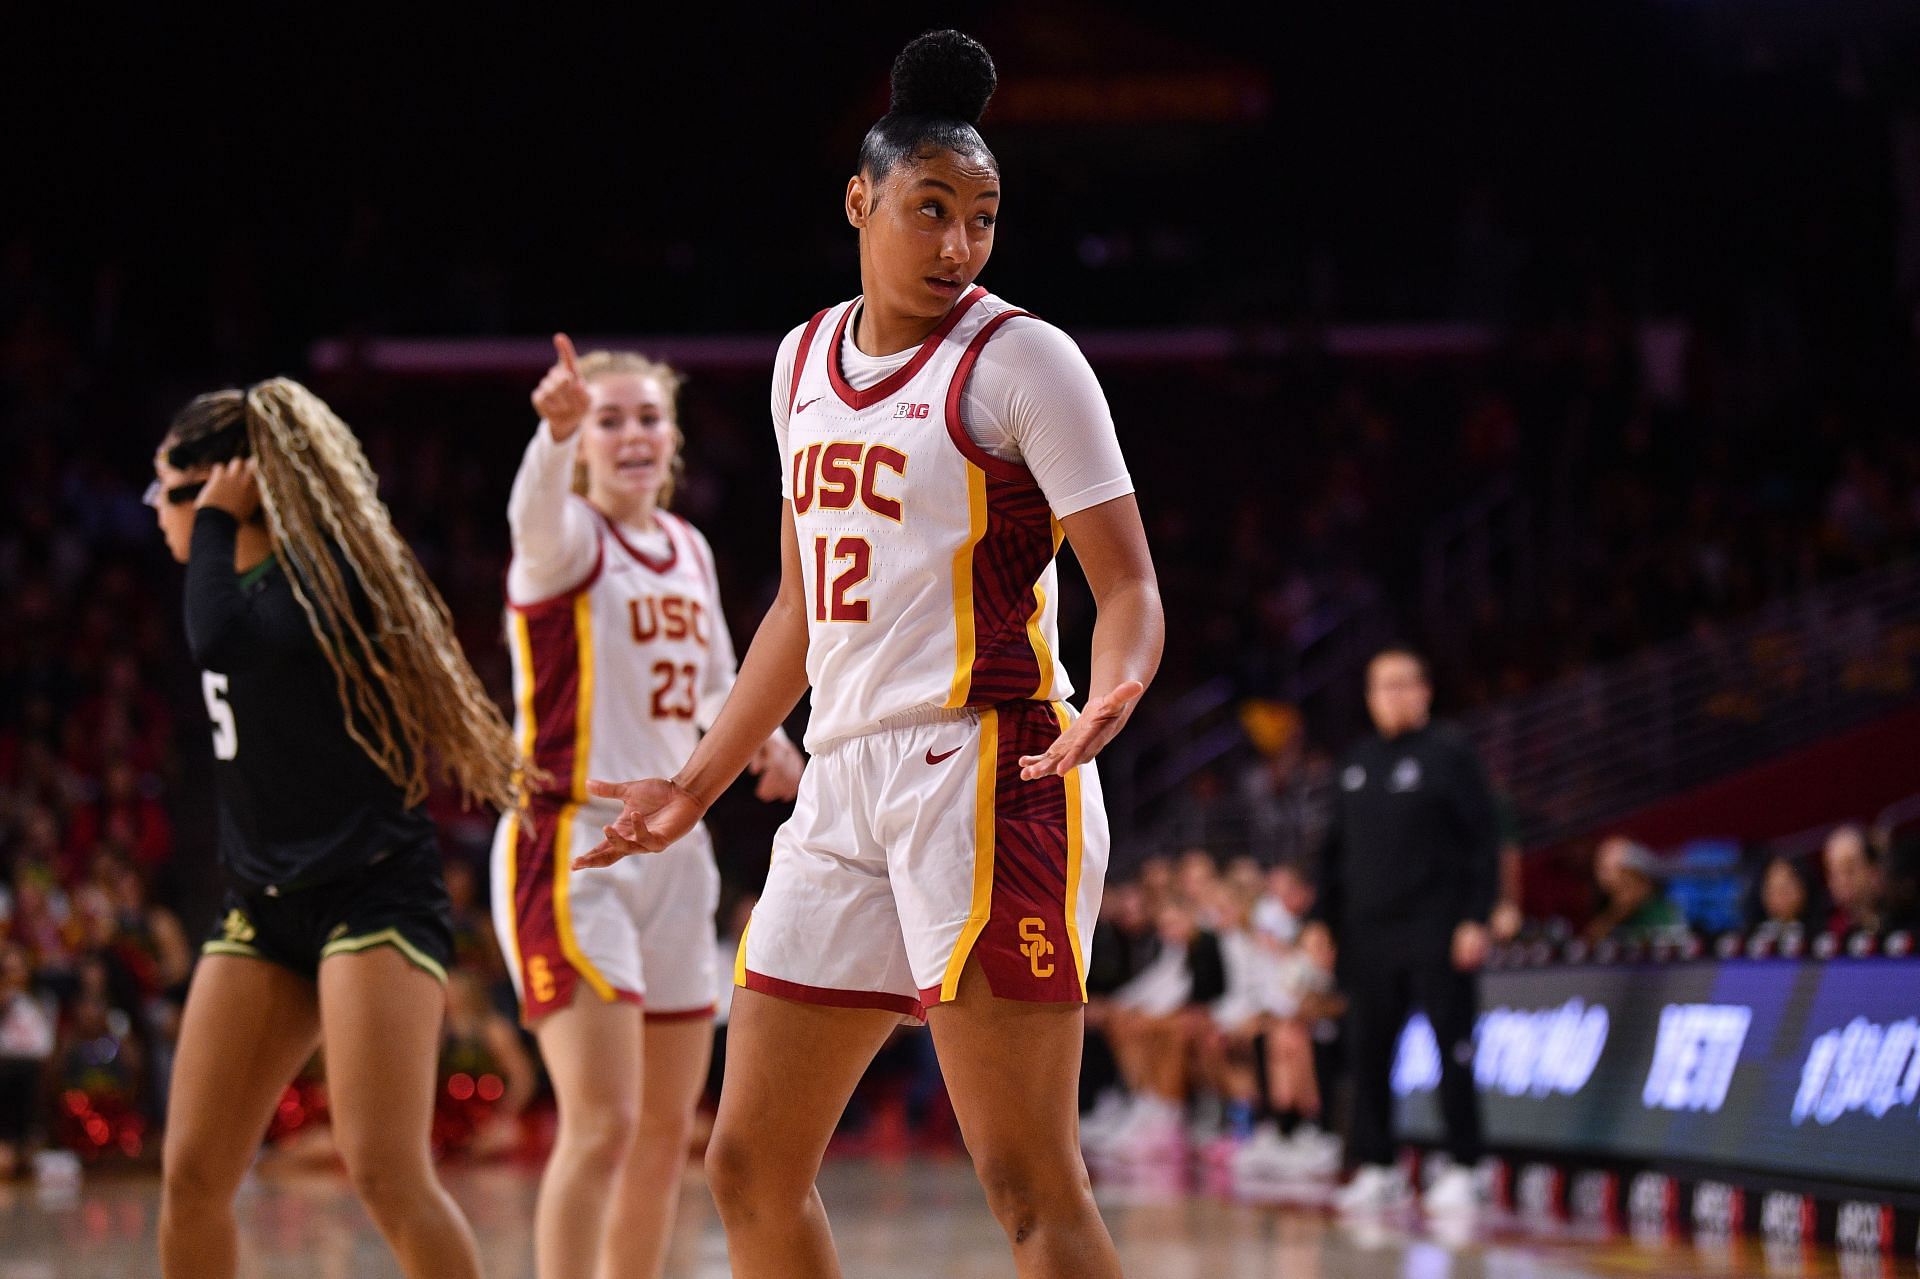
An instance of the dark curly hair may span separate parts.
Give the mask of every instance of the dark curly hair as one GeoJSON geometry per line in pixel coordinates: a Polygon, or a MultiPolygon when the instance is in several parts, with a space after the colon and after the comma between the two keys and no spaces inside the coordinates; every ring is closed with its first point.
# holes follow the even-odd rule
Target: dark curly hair
{"type": "Polygon", "coordinates": [[[895,59],[892,69],[889,111],[866,133],[859,154],[859,171],[881,182],[897,165],[930,149],[950,150],[976,156],[997,169],[997,162],[976,128],[998,83],[991,56],[981,44],[957,30],[928,31],[912,40],[895,59]]]}

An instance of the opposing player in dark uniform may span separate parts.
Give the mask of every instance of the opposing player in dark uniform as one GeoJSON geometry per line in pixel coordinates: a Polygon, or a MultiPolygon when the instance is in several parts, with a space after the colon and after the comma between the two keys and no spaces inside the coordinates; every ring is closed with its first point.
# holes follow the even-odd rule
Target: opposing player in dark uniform
{"type": "Polygon", "coordinates": [[[211,724],[219,803],[219,853],[233,887],[190,987],[167,1115],[160,1242],[164,1275],[212,1279],[235,1274],[237,1245],[232,1200],[286,1084],[318,1045],[325,1045],[335,1138],[356,1189],[409,1276],[478,1276],[474,1236],[434,1176],[428,1142],[452,929],[433,826],[422,808],[431,756],[467,794],[505,806],[513,802],[516,746],[452,636],[445,606],[394,529],[357,440],[327,406],[296,382],[278,379],[197,397],[175,419],[156,457],[151,501],[172,554],[187,565],[184,617],[211,724]]]}

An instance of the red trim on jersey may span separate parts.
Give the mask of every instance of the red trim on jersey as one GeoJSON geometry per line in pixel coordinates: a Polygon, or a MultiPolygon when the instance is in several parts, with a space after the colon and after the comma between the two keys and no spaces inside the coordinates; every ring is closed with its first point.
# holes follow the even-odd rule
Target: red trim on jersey
{"type": "Polygon", "coordinates": [[[719,602],[719,585],[716,566],[709,547],[705,546],[695,527],[682,517],[670,515],[664,512],[659,514],[676,522],[687,544],[689,557],[714,590],[716,607],[719,602]]]}
{"type": "Polygon", "coordinates": [[[529,614],[552,609],[563,604],[569,604],[596,582],[604,567],[604,541],[596,537],[596,552],[593,566],[582,581],[566,590],[530,603],[516,605],[508,596],[508,608],[517,612],[529,614]]]}
{"type": "Polygon", "coordinates": [[[818,329],[832,309],[828,307],[817,313],[807,324],[796,352],[791,381],[789,399],[789,424],[792,416],[802,375],[810,349],[818,329]]]}
{"type": "Polygon", "coordinates": [[[715,1015],[715,1005],[711,1004],[702,1007],[684,1010],[656,1011],[648,1008],[643,1015],[645,1021],[666,1023],[710,1019],[715,1015]]]}
{"type": "Polygon", "coordinates": [[[664,560],[657,559],[629,543],[622,534],[617,522],[595,508],[596,513],[616,542],[640,565],[657,574],[662,574],[672,569],[678,561],[678,546],[670,530],[663,521],[662,526],[666,532],[669,550],[664,560]]]}
{"type": "Polygon", "coordinates": [[[854,305],[847,305],[841,315],[825,357],[832,389],[843,402],[855,410],[864,410],[898,393],[930,360],[940,345],[968,310],[986,294],[985,288],[977,285],[959,299],[937,327],[923,342],[913,358],[905,365],[875,385],[863,391],[857,391],[845,381],[839,366],[838,354],[854,305]]]}
{"type": "Polygon", "coordinates": [[[771,977],[749,969],[745,975],[744,988],[790,1001],[836,1007],[881,1009],[924,1020],[924,1009],[919,999],[887,992],[848,990],[814,986],[771,977]]]}
{"type": "Polygon", "coordinates": [[[1032,485],[1036,483],[1029,469],[1022,464],[998,458],[980,447],[969,435],[962,420],[961,407],[964,387],[986,343],[1005,322],[1030,313],[1015,310],[1003,313],[990,320],[972,340],[956,368],[946,398],[946,425],[951,440],[963,456],[990,476],[1006,482],[1032,485]]]}
{"type": "MultiPolygon", "coordinates": [[[[1067,920],[1069,833],[1066,779],[1054,776],[1027,782],[1020,776],[1020,756],[1042,753],[1061,733],[1052,703],[1032,701],[1002,705],[998,710],[998,746],[995,768],[993,868],[989,916],[972,949],[993,994],[998,998],[1035,1002],[1081,1002],[1083,997],[1067,920]]],[[[939,1002],[939,987],[920,993],[928,1006],[939,1002]]]]}
{"type": "MultiPolygon", "coordinates": [[[[557,604],[531,611],[520,610],[527,639],[526,669],[532,677],[532,687],[527,694],[535,730],[531,753],[536,766],[551,778],[549,796],[556,802],[569,802],[578,741],[578,700],[581,670],[578,624],[574,608],[557,604]]],[[[578,592],[567,598],[578,600],[578,592]]]]}
{"type": "MultiPolygon", "coordinates": [[[[530,1025],[551,1012],[568,1007],[586,983],[568,958],[560,934],[554,894],[557,832],[568,803],[536,798],[521,806],[516,815],[512,842],[506,854],[514,863],[514,900],[511,905],[523,1024],[530,1025]]],[[[642,1005],[641,994],[615,987],[614,1001],[642,1005]]]]}
{"type": "Polygon", "coordinates": [[[1048,689],[1050,672],[1044,671],[1026,628],[1036,605],[1035,587],[1056,552],[1051,508],[1028,467],[998,458],[983,450],[967,433],[962,417],[963,390],[984,346],[1005,322],[1029,314],[1018,310],[1001,313],[982,326],[957,365],[946,396],[946,426],[950,439],[966,460],[984,474],[986,526],[973,551],[971,593],[974,636],[974,655],[965,704],[977,707],[1033,698],[1048,689]]]}
{"type": "Polygon", "coordinates": [[[986,529],[973,551],[971,584],[974,649],[966,705],[980,707],[1034,698],[1045,691],[1047,682],[1027,626],[1036,606],[1035,587],[1055,554],[1052,514],[1044,494],[1037,486],[1004,480],[989,474],[985,476],[986,529]]]}

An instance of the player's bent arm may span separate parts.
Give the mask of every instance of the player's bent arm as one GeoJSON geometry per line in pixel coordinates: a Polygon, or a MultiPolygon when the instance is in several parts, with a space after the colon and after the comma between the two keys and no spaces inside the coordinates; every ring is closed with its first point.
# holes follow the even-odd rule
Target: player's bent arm
{"type": "Polygon", "coordinates": [[[1135,496],[1129,493],[1069,515],[1060,520],[1096,601],[1096,622],[1093,636],[1088,703],[1095,702],[1128,681],[1136,681],[1144,688],[1152,683],[1163,653],[1165,623],[1157,580],[1135,496]]]}
{"type": "Polygon", "coordinates": [[[782,572],[778,594],[756,631],[729,697],[688,762],[672,780],[676,786],[707,806],[732,783],[766,739],[784,722],[808,687],[806,660],[808,641],[806,597],[791,503],[782,502],[782,572]]]}
{"type": "Polygon", "coordinates": [[[1041,754],[1020,757],[1021,777],[1026,780],[1065,775],[1097,755],[1125,724],[1157,670],[1164,644],[1164,617],[1155,576],[1136,502],[1130,493],[1065,516],[1060,520],[1078,556],[1095,598],[1097,611],[1088,697],[1081,715],[1041,754]]]}

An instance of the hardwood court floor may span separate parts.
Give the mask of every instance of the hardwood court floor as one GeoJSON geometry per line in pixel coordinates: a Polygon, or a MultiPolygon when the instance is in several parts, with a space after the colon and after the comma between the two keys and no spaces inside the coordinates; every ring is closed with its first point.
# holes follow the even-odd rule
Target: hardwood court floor
{"type": "MultiPolygon", "coordinates": [[[[1607,1276],[1856,1277],[1914,1276],[1911,1260],[1843,1259],[1791,1250],[1781,1255],[1748,1241],[1704,1250],[1577,1238],[1569,1226],[1529,1231],[1510,1221],[1490,1221],[1453,1239],[1439,1239],[1406,1221],[1365,1227],[1344,1226],[1315,1208],[1241,1205],[1172,1185],[1108,1185],[1099,1189],[1103,1209],[1132,1279],[1594,1279],[1607,1276]]],[[[919,1158],[904,1161],[834,1160],[821,1182],[849,1279],[998,1279],[1011,1273],[1001,1233],[987,1212],[969,1168],[959,1159],[919,1158]]],[[[46,1201],[30,1184],[0,1185],[0,1279],[126,1279],[157,1274],[153,1248],[159,1189],[151,1176],[91,1179],[69,1202],[46,1201]]],[[[250,1178],[238,1207],[246,1240],[242,1274],[263,1279],[368,1279],[399,1274],[372,1227],[338,1175],[250,1178]]],[[[447,1168],[447,1182],[476,1226],[489,1277],[515,1279],[532,1276],[531,1222],[537,1167],[447,1168]]],[[[668,1274],[687,1279],[716,1279],[729,1274],[718,1221],[698,1173],[688,1173],[668,1274]]]]}

